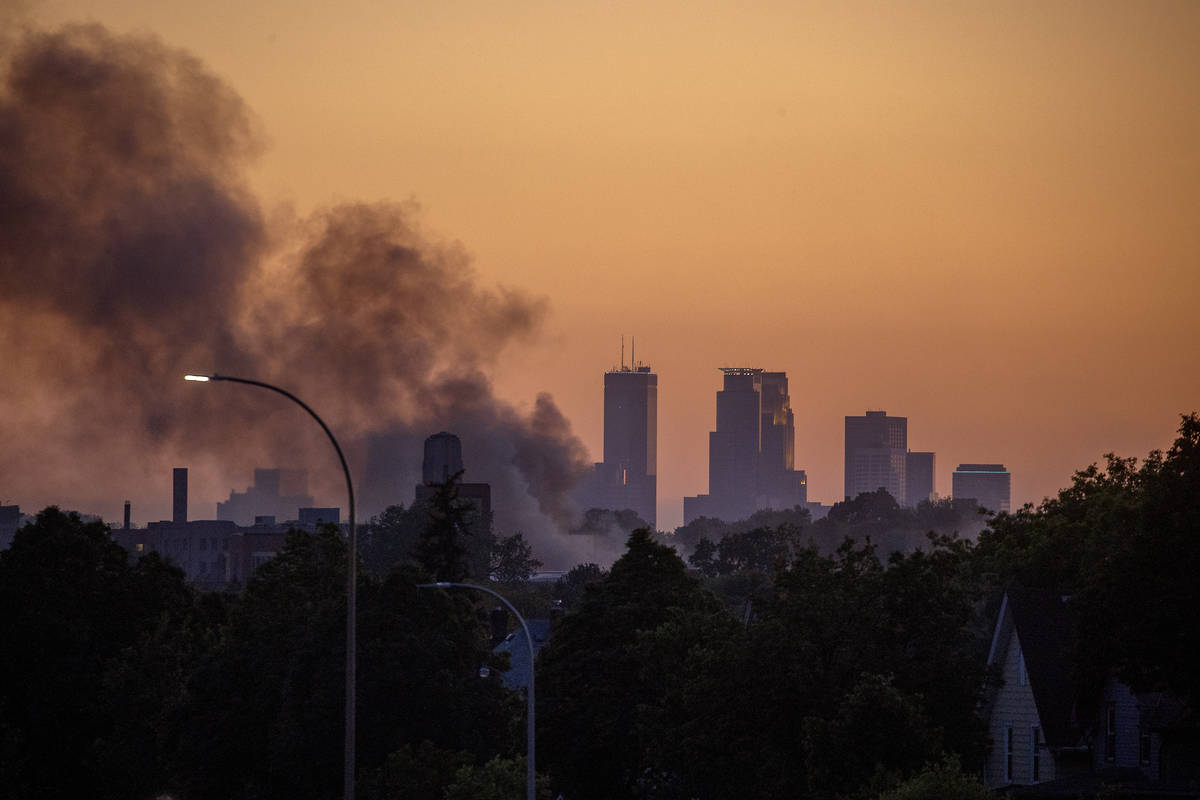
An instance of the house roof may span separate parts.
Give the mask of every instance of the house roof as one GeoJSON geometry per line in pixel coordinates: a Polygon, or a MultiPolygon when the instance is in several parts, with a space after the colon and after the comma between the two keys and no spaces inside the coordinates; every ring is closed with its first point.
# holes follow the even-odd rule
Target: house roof
{"type": "MultiPolygon", "coordinates": [[[[507,688],[514,689],[528,685],[532,666],[530,661],[529,648],[526,644],[524,630],[519,627],[492,650],[497,653],[508,652],[510,657],[510,667],[502,676],[502,681],[507,688]]],[[[525,620],[533,640],[534,655],[549,640],[551,625],[550,620],[546,619],[525,620]]]]}
{"type": "Polygon", "coordinates": [[[1046,743],[1051,747],[1071,747],[1079,745],[1081,733],[1074,710],[1075,688],[1071,680],[1070,651],[1071,626],[1066,604],[1061,596],[1048,590],[1012,587],[1005,593],[989,658],[989,664],[1002,663],[1014,626],[1020,644],[1030,687],[1034,696],[1046,743]]]}

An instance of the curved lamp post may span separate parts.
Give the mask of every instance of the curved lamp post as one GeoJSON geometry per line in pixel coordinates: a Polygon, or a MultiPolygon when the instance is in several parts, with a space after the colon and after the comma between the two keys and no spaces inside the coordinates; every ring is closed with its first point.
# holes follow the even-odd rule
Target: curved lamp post
{"type": "Polygon", "coordinates": [[[426,584],[418,584],[418,588],[463,588],[484,592],[498,599],[512,612],[519,622],[524,632],[529,650],[530,662],[529,684],[527,694],[527,800],[535,800],[535,704],[534,681],[534,653],[532,636],[524,618],[509,601],[496,591],[480,585],[457,582],[438,582],[426,584]]]}
{"type": "Polygon", "coordinates": [[[350,473],[342,451],[330,428],[310,407],[292,393],[270,384],[256,380],[213,374],[208,376],[196,375],[186,375],[184,379],[195,382],[226,381],[260,387],[282,395],[300,406],[321,426],[335,449],[345,477],[349,502],[349,541],[347,626],[345,735],[344,746],[344,800],[355,800],[355,786],[356,672],[356,633],[357,547],[355,517],[355,499],[350,473]]]}

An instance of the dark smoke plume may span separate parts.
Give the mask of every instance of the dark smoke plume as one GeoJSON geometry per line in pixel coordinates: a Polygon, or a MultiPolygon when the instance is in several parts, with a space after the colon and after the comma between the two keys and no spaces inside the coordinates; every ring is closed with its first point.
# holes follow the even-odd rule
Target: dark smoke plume
{"type": "Polygon", "coordinates": [[[565,528],[573,511],[566,494],[586,464],[586,454],[548,395],[526,415],[495,397],[487,374],[508,345],[537,333],[546,305],[517,291],[480,288],[462,248],[433,242],[418,229],[414,208],[393,204],[351,204],[270,225],[245,184],[244,169],[262,148],[256,121],[239,97],[193,57],[146,37],[115,36],[96,24],[19,37],[3,70],[0,94],[0,348],[7,378],[0,385],[0,499],[34,495],[41,501],[75,499],[112,515],[123,496],[166,497],[167,467],[184,458],[193,469],[193,486],[216,497],[230,473],[248,475],[251,465],[308,466],[320,494],[342,497],[322,462],[329,459],[319,430],[271,398],[225,386],[193,387],[179,379],[185,371],[217,371],[279,383],[315,406],[348,447],[361,480],[368,450],[393,445],[390,474],[365,476],[377,505],[411,501],[424,436],[445,428],[463,437],[469,480],[493,482],[499,526],[541,537],[565,528]]]}

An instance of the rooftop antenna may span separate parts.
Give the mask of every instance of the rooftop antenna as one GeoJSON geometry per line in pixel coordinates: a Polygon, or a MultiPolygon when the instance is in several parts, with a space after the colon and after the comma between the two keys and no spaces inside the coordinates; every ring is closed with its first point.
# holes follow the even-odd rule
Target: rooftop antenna
{"type": "Polygon", "coordinates": [[[622,333],[621,340],[621,361],[620,366],[623,371],[625,366],[624,357],[624,337],[622,333]]]}
{"type": "Polygon", "coordinates": [[[636,338],[631,336],[631,368],[636,370],[637,366],[636,357],[636,338]]]}

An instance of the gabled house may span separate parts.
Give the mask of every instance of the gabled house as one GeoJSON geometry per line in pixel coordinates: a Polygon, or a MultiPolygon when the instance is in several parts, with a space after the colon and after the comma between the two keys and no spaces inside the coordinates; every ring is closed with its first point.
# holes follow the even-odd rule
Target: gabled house
{"type": "Polygon", "coordinates": [[[984,783],[1023,798],[1079,798],[1083,797],[1192,798],[1200,796],[1200,732],[1189,709],[1176,697],[1159,693],[1138,694],[1113,676],[1085,696],[1074,682],[1069,649],[1072,631],[1067,599],[1049,591],[1011,588],[1003,597],[989,651],[988,665],[1001,676],[1001,684],[989,691],[983,708],[993,746],[984,768],[984,783]]]}
{"type": "Polygon", "coordinates": [[[1076,716],[1069,658],[1070,625],[1063,598],[1045,591],[1012,589],[1004,594],[988,656],[988,667],[998,670],[1003,683],[989,693],[985,710],[992,746],[984,771],[984,783],[991,787],[1036,784],[1092,771],[1092,760],[1085,733],[1076,716]]]}

